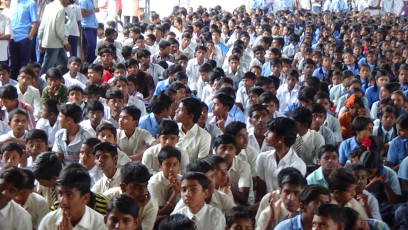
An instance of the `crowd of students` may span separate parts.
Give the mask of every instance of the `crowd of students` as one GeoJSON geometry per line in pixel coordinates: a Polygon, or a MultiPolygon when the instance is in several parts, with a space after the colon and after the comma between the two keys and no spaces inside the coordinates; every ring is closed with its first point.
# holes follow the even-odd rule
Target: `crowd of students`
{"type": "Polygon", "coordinates": [[[184,9],[176,7],[170,16],[160,19],[156,13],[152,13],[152,23],[125,23],[122,28],[112,20],[98,26],[96,49],[85,48],[86,62],[71,54],[66,64],[52,67],[32,61],[20,68],[14,80],[12,66],[0,61],[0,97],[2,105],[0,125],[0,229],[196,229],[200,230],[243,229],[408,229],[408,155],[407,150],[408,128],[408,20],[390,14],[372,15],[356,11],[336,13],[300,11],[278,11],[272,15],[267,8],[247,11],[240,6],[231,14],[217,6],[213,8],[184,9]]]}

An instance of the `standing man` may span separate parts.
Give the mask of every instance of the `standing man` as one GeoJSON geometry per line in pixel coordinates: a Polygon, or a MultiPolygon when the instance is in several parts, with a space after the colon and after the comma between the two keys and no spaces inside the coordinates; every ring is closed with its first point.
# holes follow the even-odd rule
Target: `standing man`
{"type": "Polygon", "coordinates": [[[60,0],[58,1],[54,1],[46,6],[43,14],[41,23],[39,29],[38,36],[39,44],[39,48],[41,52],[45,52],[45,54],[41,70],[41,75],[47,72],[49,68],[54,67],[55,64],[66,65],[68,58],[66,52],[69,52],[71,48],[68,42],[68,36],[65,35],[65,25],[65,17],[66,19],[65,12],[66,12],[64,7],[68,7],[69,1],[67,0],[60,0]]]}
{"type": "Polygon", "coordinates": [[[83,35],[86,41],[85,61],[92,64],[96,57],[95,54],[97,38],[97,33],[98,23],[96,19],[95,12],[99,12],[99,8],[95,8],[92,0],[83,0],[80,4],[81,11],[82,17],[81,23],[82,27],[83,35]]]}
{"type": "Polygon", "coordinates": [[[37,6],[35,1],[29,0],[18,0],[15,4],[11,4],[11,23],[13,38],[11,39],[9,47],[10,51],[10,62],[12,70],[12,77],[15,81],[19,73],[20,67],[27,65],[30,60],[30,55],[28,55],[28,51],[31,50],[31,41],[35,35],[37,31],[39,25],[37,11],[37,6]]]}

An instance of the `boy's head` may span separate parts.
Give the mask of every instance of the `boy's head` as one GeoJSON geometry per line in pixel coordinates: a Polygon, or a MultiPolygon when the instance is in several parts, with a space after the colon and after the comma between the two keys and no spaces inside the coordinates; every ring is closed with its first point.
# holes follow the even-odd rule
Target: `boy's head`
{"type": "Polygon", "coordinates": [[[268,110],[265,106],[258,104],[253,104],[249,109],[248,114],[250,123],[252,124],[255,130],[265,130],[265,124],[266,124],[268,119],[268,115],[269,111],[268,110]]]}
{"type": "Polygon", "coordinates": [[[13,86],[9,84],[8,84],[4,86],[0,92],[0,96],[2,103],[2,104],[8,112],[16,108],[17,108],[18,102],[18,96],[17,89],[13,86]]]}
{"type": "Polygon", "coordinates": [[[184,202],[191,212],[195,214],[202,208],[205,202],[205,198],[208,197],[208,191],[209,183],[207,178],[204,174],[197,172],[186,172],[183,176],[181,180],[181,196],[184,202]]]}
{"type": "Polygon", "coordinates": [[[281,189],[280,192],[283,203],[288,211],[292,212],[296,212],[299,207],[299,196],[301,191],[303,187],[307,185],[307,181],[303,176],[298,170],[294,168],[289,167],[280,171],[278,175],[279,185],[281,189]]]}
{"type": "Polygon", "coordinates": [[[34,70],[30,67],[26,66],[24,66],[20,69],[19,74],[19,75],[17,79],[20,87],[26,88],[27,87],[32,84],[33,79],[35,79],[35,74],[34,70]]]}
{"type": "Polygon", "coordinates": [[[123,95],[127,95],[129,94],[128,85],[128,81],[126,77],[122,76],[119,76],[114,78],[113,83],[114,87],[120,90],[123,94],[123,95]]]}
{"type": "Polygon", "coordinates": [[[251,72],[248,72],[244,73],[242,80],[243,84],[243,86],[247,89],[249,89],[255,85],[256,77],[257,76],[253,73],[251,72]]]}
{"type": "Polygon", "coordinates": [[[60,69],[55,67],[51,67],[53,68],[48,69],[45,76],[47,82],[50,87],[51,88],[57,90],[58,90],[62,81],[63,75],[60,69]]]}
{"type": "Polygon", "coordinates": [[[66,129],[72,127],[72,125],[75,125],[79,123],[82,119],[82,111],[81,107],[75,104],[64,104],[59,107],[59,112],[58,120],[60,124],[61,128],[65,128],[66,129]]]}
{"type": "Polygon", "coordinates": [[[264,89],[262,87],[256,86],[255,87],[251,87],[248,91],[248,100],[250,105],[260,104],[259,103],[259,98],[262,93],[264,93],[264,89]]]}
{"type": "Polygon", "coordinates": [[[35,160],[36,157],[41,153],[47,151],[48,147],[48,137],[45,131],[44,131],[40,129],[34,129],[27,132],[26,137],[26,149],[28,154],[35,160]]]}
{"type": "Polygon", "coordinates": [[[254,228],[254,220],[251,212],[247,207],[243,206],[238,206],[234,207],[226,213],[226,230],[243,229],[249,230],[253,230],[254,228]]]}
{"type": "Polygon", "coordinates": [[[170,108],[173,102],[173,101],[170,96],[167,95],[163,92],[160,93],[155,95],[154,95],[150,104],[151,110],[154,114],[158,115],[162,115],[164,117],[169,117],[171,112],[171,108],[170,108]]]}
{"type": "Polygon", "coordinates": [[[275,95],[269,92],[265,92],[261,94],[259,98],[259,103],[267,108],[269,112],[269,117],[272,118],[277,108],[279,108],[279,101],[275,95]]]}
{"type": "MultiPolygon", "coordinates": [[[[311,105],[313,101],[314,97],[316,94],[317,89],[311,86],[302,86],[299,91],[298,94],[298,100],[301,107],[307,107],[311,105]]],[[[310,80],[312,79],[307,79],[310,80]]]]}
{"type": "Polygon", "coordinates": [[[87,86],[86,87],[84,90],[84,100],[85,102],[89,102],[95,100],[99,100],[100,95],[100,91],[101,91],[99,87],[95,84],[91,84],[87,86]]]}
{"type": "Polygon", "coordinates": [[[75,104],[80,105],[83,103],[84,95],[84,91],[81,87],[77,85],[72,85],[74,86],[70,86],[68,92],[68,101],[75,104]]]}
{"type": "Polygon", "coordinates": [[[3,167],[13,166],[17,167],[19,164],[23,155],[23,150],[21,146],[18,143],[10,141],[11,142],[6,142],[1,148],[2,163],[3,167]]]}
{"type": "Polygon", "coordinates": [[[316,103],[313,104],[308,107],[308,108],[312,114],[312,122],[310,128],[316,131],[319,131],[320,128],[323,124],[326,119],[327,115],[327,113],[326,109],[323,105],[316,103]]]}
{"type": "Polygon", "coordinates": [[[162,147],[168,146],[175,147],[179,139],[179,128],[176,122],[172,120],[162,120],[159,125],[157,137],[162,147]]]}
{"type": "Polygon", "coordinates": [[[295,122],[292,119],[284,117],[277,117],[267,122],[267,127],[268,131],[265,134],[265,140],[268,146],[274,146],[276,141],[281,142],[288,147],[292,146],[295,143],[297,134],[295,122]]]}
{"type": "Polygon", "coordinates": [[[82,61],[80,61],[82,60],[78,57],[73,56],[68,59],[68,63],[67,67],[68,67],[70,73],[74,73],[75,74],[79,72],[80,70],[82,61]]]}
{"type": "Polygon", "coordinates": [[[90,64],[88,67],[88,71],[87,76],[89,80],[92,84],[98,84],[101,82],[103,74],[103,66],[99,64],[90,64]]]}
{"type": "Polygon", "coordinates": [[[79,155],[80,158],[79,163],[84,166],[89,170],[93,168],[95,165],[95,157],[93,153],[93,148],[98,144],[102,142],[99,139],[95,138],[89,138],[85,140],[81,146],[80,150],[79,155]]]}
{"type": "Polygon", "coordinates": [[[161,230],[177,230],[181,229],[186,230],[194,230],[197,228],[196,227],[193,221],[191,220],[186,216],[182,214],[174,214],[161,221],[158,229],[161,230]]]}
{"type": "Polygon", "coordinates": [[[147,184],[150,178],[150,174],[146,166],[136,162],[130,162],[126,164],[121,168],[121,183],[120,185],[122,192],[130,196],[135,200],[139,207],[144,207],[150,199],[149,193],[147,189],[147,184]]]}
{"type": "Polygon", "coordinates": [[[303,188],[303,189],[299,196],[300,205],[301,209],[302,216],[304,215],[310,218],[312,218],[316,209],[321,205],[330,203],[330,191],[326,188],[320,185],[308,185],[303,188]]]}
{"type": "Polygon", "coordinates": [[[107,206],[105,220],[106,225],[108,230],[112,230],[117,229],[118,225],[120,226],[120,229],[127,230],[133,230],[138,228],[139,224],[139,207],[133,198],[125,194],[120,194],[113,197],[109,202],[107,206]]]}
{"type": "Polygon", "coordinates": [[[330,174],[328,181],[329,188],[332,193],[334,198],[340,205],[344,205],[354,198],[353,197],[357,194],[356,193],[357,181],[351,172],[344,168],[340,168],[330,174]]]}
{"type": "Polygon", "coordinates": [[[333,171],[337,169],[338,167],[339,162],[338,161],[338,155],[337,148],[333,145],[328,144],[321,147],[320,148],[318,154],[318,163],[323,169],[323,171],[333,171]]]}
{"type": "Polygon", "coordinates": [[[99,101],[90,101],[92,102],[88,102],[86,106],[87,116],[90,121],[92,126],[98,126],[101,122],[104,115],[104,109],[105,111],[103,104],[99,101]]]}
{"type": "Polygon", "coordinates": [[[214,115],[216,116],[220,116],[224,117],[232,107],[234,104],[234,98],[227,94],[223,93],[218,93],[214,96],[213,101],[212,110],[214,115]]]}
{"type": "Polygon", "coordinates": [[[346,225],[348,222],[348,220],[346,212],[344,208],[334,204],[326,204],[321,206],[315,211],[315,212],[312,223],[313,225],[313,229],[323,229],[340,230],[344,230],[346,225]]]}
{"type": "Polygon", "coordinates": [[[246,124],[238,121],[233,121],[225,127],[225,132],[223,133],[231,135],[235,137],[236,147],[236,153],[239,154],[242,149],[246,149],[246,148],[248,144],[248,133],[246,128],[246,124]]]}
{"type": "Polygon", "coordinates": [[[181,122],[182,123],[186,121],[192,121],[193,123],[197,123],[199,118],[201,115],[202,110],[201,106],[197,106],[201,104],[200,100],[199,100],[195,98],[184,98],[179,105],[179,106],[176,112],[175,119],[177,122],[181,122]]]}
{"type": "Polygon", "coordinates": [[[393,127],[395,126],[397,117],[399,116],[398,112],[396,111],[394,107],[390,106],[386,106],[380,110],[379,117],[381,121],[381,125],[388,131],[393,127]]]}
{"type": "Polygon", "coordinates": [[[351,164],[349,168],[350,168],[353,174],[357,181],[356,194],[362,194],[363,192],[366,188],[368,178],[366,168],[361,164],[351,164]]]}
{"type": "Polygon", "coordinates": [[[307,132],[309,129],[312,122],[313,117],[311,111],[310,112],[307,108],[301,107],[300,107],[296,109],[290,114],[291,118],[295,121],[296,126],[296,130],[300,136],[302,136],[307,133],[307,132]]]}
{"type": "Polygon", "coordinates": [[[124,96],[122,92],[118,89],[116,88],[112,88],[108,90],[107,89],[106,95],[107,105],[109,106],[111,114],[120,114],[121,111],[123,106],[124,106],[124,96]]]}
{"type": "Polygon", "coordinates": [[[108,123],[101,123],[96,129],[96,136],[100,141],[104,142],[108,142],[112,144],[116,144],[116,137],[117,131],[115,127],[112,124],[108,123]]]}
{"type": "Polygon", "coordinates": [[[207,178],[209,183],[208,186],[209,191],[208,195],[211,196],[214,191],[215,187],[215,172],[213,167],[210,163],[203,159],[196,159],[188,164],[186,168],[186,172],[198,172],[204,174],[207,178]]]}
{"type": "Polygon", "coordinates": [[[9,202],[17,196],[19,191],[24,187],[24,184],[26,180],[26,178],[22,170],[16,167],[5,167],[0,170],[0,207],[1,209],[5,207],[8,203],[9,202]]]}
{"type": "Polygon", "coordinates": [[[174,176],[178,174],[180,170],[181,164],[180,166],[181,158],[181,153],[177,148],[170,146],[164,146],[160,151],[158,155],[158,166],[161,171],[162,171],[165,178],[169,178],[169,176],[174,176]]]}
{"type": "Polygon", "coordinates": [[[289,90],[292,90],[298,82],[299,80],[299,75],[298,71],[291,69],[292,70],[288,70],[288,72],[286,74],[286,80],[285,80],[289,90]]]}
{"type": "Polygon", "coordinates": [[[135,106],[131,105],[123,108],[120,114],[119,119],[119,128],[123,130],[131,130],[135,128],[138,124],[141,115],[141,111],[135,106]]]}
{"type": "Polygon", "coordinates": [[[116,166],[116,165],[118,157],[117,147],[114,145],[110,143],[106,142],[102,142],[95,145],[92,152],[95,157],[96,163],[99,169],[103,171],[109,170],[117,167],[116,166]]]}
{"type": "Polygon", "coordinates": [[[23,136],[24,133],[28,126],[28,115],[26,111],[20,108],[18,108],[11,110],[9,113],[9,118],[8,116],[9,121],[8,124],[11,128],[15,137],[19,138],[23,136]]]}
{"type": "Polygon", "coordinates": [[[231,165],[233,160],[236,155],[236,148],[235,137],[231,135],[225,134],[224,135],[220,135],[215,139],[214,144],[214,150],[216,154],[222,157],[226,160],[228,166],[230,166],[231,165]]]}
{"type": "Polygon", "coordinates": [[[0,63],[0,80],[2,83],[2,85],[5,85],[9,83],[10,76],[11,74],[10,67],[5,63],[0,63]]]}
{"type": "Polygon", "coordinates": [[[30,194],[34,191],[35,185],[35,179],[34,175],[32,171],[28,169],[21,169],[22,173],[24,174],[25,178],[24,182],[18,194],[14,199],[17,203],[24,206],[30,194]]]}
{"type": "Polygon", "coordinates": [[[32,169],[33,172],[36,180],[38,181],[40,185],[42,185],[46,187],[51,187],[55,186],[62,167],[61,163],[56,153],[52,152],[44,152],[37,156],[36,160],[33,162],[32,169]]]}

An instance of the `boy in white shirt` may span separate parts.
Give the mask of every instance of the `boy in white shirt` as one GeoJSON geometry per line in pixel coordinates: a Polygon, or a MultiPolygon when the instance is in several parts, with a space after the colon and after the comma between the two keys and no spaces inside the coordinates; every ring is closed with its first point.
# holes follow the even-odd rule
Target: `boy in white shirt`
{"type": "Polygon", "coordinates": [[[17,108],[10,111],[8,121],[9,119],[8,125],[10,126],[11,130],[7,133],[0,136],[0,146],[10,141],[16,142],[22,147],[26,145],[25,137],[27,132],[26,130],[28,126],[28,115],[25,110],[24,110],[20,108],[17,108]]]}
{"type": "Polygon", "coordinates": [[[22,170],[15,167],[5,167],[0,172],[0,192],[1,196],[0,203],[0,221],[2,229],[33,229],[30,214],[22,207],[12,200],[18,195],[18,192],[23,188],[23,184],[26,178],[22,170]]]}
{"type": "Polygon", "coordinates": [[[220,210],[212,206],[205,203],[205,199],[208,195],[209,182],[206,176],[201,173],[197,172],[187,172],[183,177],[181,181],[181,195],[184,202],[186,206],[175,212],[173,214],[177,213],[186,215],[189,218],[195,223],[197,230],[204,230],[209,229],[220,230],[225,228],[225,218],[220,210]]]}
{"type": "Polygon", "coordinates": [[[18,143],[10,141],[4,144],[1,148],[1,159],[2,167],[10,167],[8,166],[16,167],[20,164],[21,160],[23,157],[23,149],[18,143]]]}
{"type": "MultiPolygon", "coordinates": [[[[88,80],[86,76],[81,73],[80,74],[81,62],[82,62],[80,58],[73,56],[72,56],[68,59],[68,63],[67,66],[69,70],[63,77],[66,83],[68,82],[72,82],[71,85],[73,85],[77,82],[81,83],[80,86],[85,86],[87,81],[88,80]]],[[[70,87],[70,83],[66,84],[64,84],[70,87]]]]}
{"type": "Polygon", "coordinates": [[[117,148],[112,144],[107,142],[103,142],[96,145],[93,149],[93,153],[95,157],[96,163],[99,169],[103,171],[103,177],[96,182],[92,188],[92,192],[102,193],[114,187],[119,187],[120,183],[120,170],[117,169],[116,165],[118,157],[117,148]]]}
{"type": "Polygon", "coordinates": [[[31,166],[36,159],[39,154],[48,150],[47,141],[48,143],[48,137],[46,133],[42,130],[38,129],[33,129],[28,132],[26,136],[26,151],[29,156],[28,155],[26,166],[27,168],[31,168],[31,166]]]}
{"type": "Polygon", "coordinates": [[[286,75],[285,79],[286,83],[280,86],[277,91],[276,94],[277,99],[278,97],[279,103],[279,112],[283,112],[287,106],[293,103],[298,101],[297,99],[297,95],[300,88],[300,85],[298,84],[299,78],[299,73],[295,70],[289,70],[286,75]]]}
{"type": "Polygon", "coordinates": [[[58,100],[54,99],[48,99],[43,103],[41,117],[37,122],[36,127],[36,129],[40,129],[44,131],[47,135],[49,137],[47,145],[52,147],[54,143],[56,134],[61,128],[59,123],[57,120],[59,113],[58,107],[59,103],[58,100]]]}
{"type": "Polygon", "coordinates": [[[236,100],[237,106],[244,110],[249,106],[249,101],[248,90],[255,85],[256,77],[254,73],[250,72],[246,72],[243,76],[242,80],[243,86],[238,89],[236,95],[236,100]]]}
{"type": "Polygon", "coordinates": [[[103,119],[105,109],[104,108],[103,104],[99,101],[95,100],[95,101],[88,102],[85,109],[86,111],[87,120],[83,120],[80,124],[81,127],[85,130],[89,132],[92,136],[96,136],[96,129],[100,124],[105,123],[111,123],[108,121],[103,119]]]}
{"type": "Polygon", "coordinates": [[[118,223],[126,227],[122,229],[138,229],[140,221],[139,218],[139,208],[135,200],[131,197],[125,194],[121,194],[112,198],[108,204],[105,218],[105,222],[108,230],[116,230],[118,223]]]}
{"type": "Polygon", "coordinates": [[[32,87],[32,82],[35,77],[35,73],[33,69],[29,67],[25,66],[20,69],[20,71],[19,75],[17,79],[18,81],[18,85],[16,86],[18,95],[18,100],[23,101],[23,102],[32,106],[34,110],[34,114],[35,118],[39,118],[41,113],[41,96],[39,90],[33,86],[32,87]]]}
{"type": "Polygon", "coordinates": [[[96,138],[89,138],[85,140],[85,141],[82,145],[80,151],[80,158],[79,163],[85,167],[87,169],[91,179],[91,186],[92,188],[94,184],[101,179],[103,175],[103,171],[99,169],[96,163],[95,158],[95,157],[92,152],[94,147],[101,142],[101,141],[96,138]]]}

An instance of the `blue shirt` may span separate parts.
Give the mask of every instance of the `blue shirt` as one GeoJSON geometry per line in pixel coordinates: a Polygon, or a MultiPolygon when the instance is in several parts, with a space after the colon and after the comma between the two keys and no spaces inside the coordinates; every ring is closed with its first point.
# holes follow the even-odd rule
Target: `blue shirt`
{"type": "Polygon", "coordinates": [[[326,76],[327,72],[328,71],[325,71],[323,67],[321,67],[316,69],[315,69],[312,75],[314,77],[320,78],[318,79],[321,80],[326,76]]]}
{"type": "Polygon", "coordinates": [[[403,161],[406,156],[407,143],[407,139],[403,139],[398,136],[391,141],[389,143],[389,147],[387,155],[386,161],[390,162],[394,164],[399,164],[403,161]]]}
{"type": "Polygon", "coordinates": [[[13,33],[13,40],[16,42],[20,41],[27,38],[30,30],[33,23],[38,21],[37,8],[35,1],[27,0],[17,0],[17,3],[15,7],[11,16],[11,25],[13,33]]]}
{"type": "Polygon", "coordinates": [[[154,92],[154,95],[158,94],[163,91],[169,88],[170,86],[170,79],[168,78],[164,80],[158,82],[156,88],[154,92]]]}
{"type": "Polygon", "coordinates": [[[365,93],[365,97],[367,98],[370,109],[372,105],[372,104],[377,101],[379,100],[379,87],[377,87],[377,91],[374,91],[374,86],[370,86],[370,87],[366,89],[365,93]]]}
{"type": "Polygon", "coordinates": [[[227,54],[229,50],[227,46],[224,44],[220,42],[221,43],[217,44],[218,46],[221,50],[222,55],[226,55],[227,54]]]}
{"type": "Polygon", "coordinates": [[[272,73],[271,69],[270,68],[270,63],[271,62],[267,61],[263,64],[262,69],[262,71],[261,75],[266,77],[271,75],[272,73]]]}
{"type": "MultiPolygon", "coordinates": [[[[233,119],[233,121],[239,121],[243,123],[246,123],[245,116],[241,109],[239,108],[234,104],[230,111],[229,110],[228,115],[232,117],[233,119]]],[[[213,102],[211,101],[208,105],[209,111],[212,112],[212,108],[213,102]]]]}
{"type": "Polygon", "coordinates": [[[155,139],[158,133],[158,124],[154,115],[154,113],[150,113],[149,115],[144,115],[146,116],[141,117],[139,123],[138,128],[144,129],[150,132],[155,139]]]}
{"type": "Polygon", "coordinates": [[[403,180],[408,180],[408,157],[407,157],[401,162],[398,172],[398,178],[405,179],[403,180]]]}
{"type": "Polygon", "coordinates": [[[339,147],[339,163],[343,165],[346,163],[349,158],[349,156],[353,151],[355,148],[359,146],[359,145],[357,142],[355,137],[352,137],[347,139],[342,142],[341,143],[339,147]]]}
{"type": "MultiPolygon", "coordinates": [[[[83,17],[81,21],[81,24],[83,28],[98,28],[98,23],[96,18],[95,13],[94,13],[87,17],[83,17]]],[[[80,3],[80,8],[86,10],[84,11],[88,12],[94,9],[94,5],[92,0],[82,0],[80,3]]]]}
{"type": "Polygon", "coordinates": [[[322,170],[322,167],[320,167],[307,176],[307,183],[308,185],[317,184],[322,186],[328,188],[328,184],[325,180],[322,170]]]}
{"type": "Polygon", "coordinates": [[[300,107],[300,106],[299,102],[295,102],[291,104],[287,107],[286,107],[282,113],[286,116],[290,116],[288,115],[294,110],[300,107]]]}
{"type": "Polygon", "coordinates": [[[301,220],[301,214],[298,215],[292,218],[281,221],[274,229],[275,230],[303,230],[301,220]]]}

